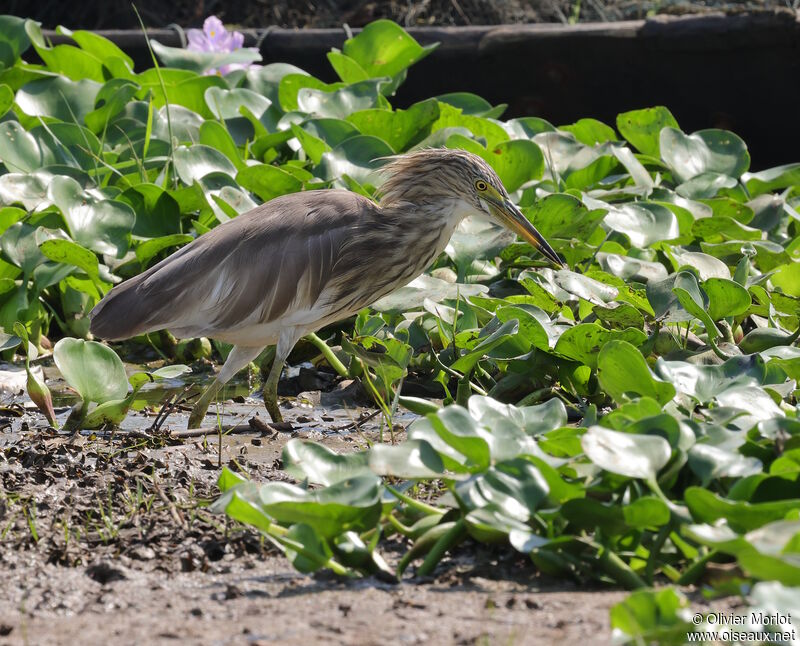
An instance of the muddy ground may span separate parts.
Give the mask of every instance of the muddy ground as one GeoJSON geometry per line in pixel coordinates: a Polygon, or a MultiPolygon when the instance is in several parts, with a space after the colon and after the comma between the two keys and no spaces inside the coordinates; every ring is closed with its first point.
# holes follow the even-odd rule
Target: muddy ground
{"type": "MultiPolygon", "coordinates": [[[[74,442],[50,429],[19,395],[0,398],[0,644],[383,644],[487,644],[610,643],[608,610],[627,593],[541,577],[528,560],[507,547],[487,548],[467,543],[440,564],[432,578],[393,585],[374,579],[343,581],[326,574],[308,576],[296,573],[278,551],[252,531],[210,513],[205,506],[219,494],[215,484],[220,464],[239,469],[255,480],[287,479],[280,469],[281,448],[292,437],[308,437],[339,451],[353,450],[379,438],[378,418],[346,396],[308,392],[286,403],[285,417],[295,425],[291,431],[253,430],[247,421],[255,415],[265,418],[259,399],[239,396],[222,407],[222,425],[240,425],[222,438],[221,452],[216,431],[196,437],[172,437],[186,427],[186,412],[174,411],[157,431],[151,429],[160,409],[157,403],[127,418],[122,429],[112,434],[84,435],[74,442]]],[[[404,545],[390,543],[383,552],[390,563],[401,555],[404,545]]],[[[57,409],[60,421],[67,415],[67,407],[57,409]]],[[[153,392],[151,400],[163,399],[164,392],[153,392]]]]}

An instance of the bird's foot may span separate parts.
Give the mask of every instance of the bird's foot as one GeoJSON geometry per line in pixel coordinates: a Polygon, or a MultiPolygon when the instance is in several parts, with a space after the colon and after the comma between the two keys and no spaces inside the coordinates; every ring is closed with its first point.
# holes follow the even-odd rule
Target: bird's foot
{"type": "Polygon", "coordinates": [[[222,385],[216,378],[213,383],[203,392],[196,402],[190,414],[187,428],[191,429],[198,428],[202,425],[210,404],[216,399],[216,395],[222,385]]]}
{"type": "Polygon", "coordinates": [[[197,401],[190,414],[187,426],[188,429],[200,428],[208,411],[209,403],[202,398],[197,401]]]}

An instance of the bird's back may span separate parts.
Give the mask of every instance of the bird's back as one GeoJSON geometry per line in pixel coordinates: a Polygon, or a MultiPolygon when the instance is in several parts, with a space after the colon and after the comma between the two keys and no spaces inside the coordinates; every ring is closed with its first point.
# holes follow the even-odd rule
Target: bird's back
{"type": "Polygon", "coordinates": [[[335,276],[337,262],[348,241],[359,237],[359,232],[372,227],[379,215],[379,208],[369,200],[348,191],[316,190],[282,196],[215,228],[139,275],[112,289],[91,312],[91,332],[100,338],[118,340],[167,327],[180,337],[208,335],[275,320],[287,312],[313,308],[328,282],[335,276]]]}

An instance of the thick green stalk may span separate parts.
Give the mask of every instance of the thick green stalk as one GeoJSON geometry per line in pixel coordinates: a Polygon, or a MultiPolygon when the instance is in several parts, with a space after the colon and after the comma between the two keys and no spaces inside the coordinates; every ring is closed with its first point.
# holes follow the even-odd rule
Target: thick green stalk
{"type": "Polygon", "coordinates": [[[331,367],[341,376],[346,379],[351,378],[351,375],[349,371],[325,342],[318,336],[314,333],[310,333],[306,337],[322,354],[331,367]]]}
{"type": "Polygon", "coordinates": [[[445,514],[447,510],[438,508],[423,502],[415,499],[400,492],[388,484],[385,484],[385,488],[393,495],[405,503],[410,507],[419,511],[426,515],[434,514],[441,515],[445,514]]]}
{"type": "Polygon", "coordinates": [[[435,567],[447,552],[461,542],[466,535],[466,527],[465,522],[462,518],[455,523],[433,546],[420,567],[417,571],[418,576],[426,576],[432,573],[435,567]]]}
{"type": "Polygon", "coordinates": [[[647,588],[647,584],[615,553],[609,549],[601,546],[599,554],[599,563],[603,570],[609,575],[618,583],[629,589],[647,588]]]}

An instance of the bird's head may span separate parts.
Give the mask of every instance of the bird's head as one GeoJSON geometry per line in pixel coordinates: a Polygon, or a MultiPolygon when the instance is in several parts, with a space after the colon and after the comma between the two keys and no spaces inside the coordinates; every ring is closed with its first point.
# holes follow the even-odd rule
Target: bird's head
{"type": "Polygon", "coordinates": [[[393,157],[381,172],[387,177],[381,188],[382,204],[406,202],[421,205],[434,205],[445,200],[459,201],[471,214],[486,216],[520,236],[527,242],[536,248],[550,261],[559,267],[564,266],[558,255],[513,202],[495,171],[481,157],[462,150],[431,148],[393,157]]]}

